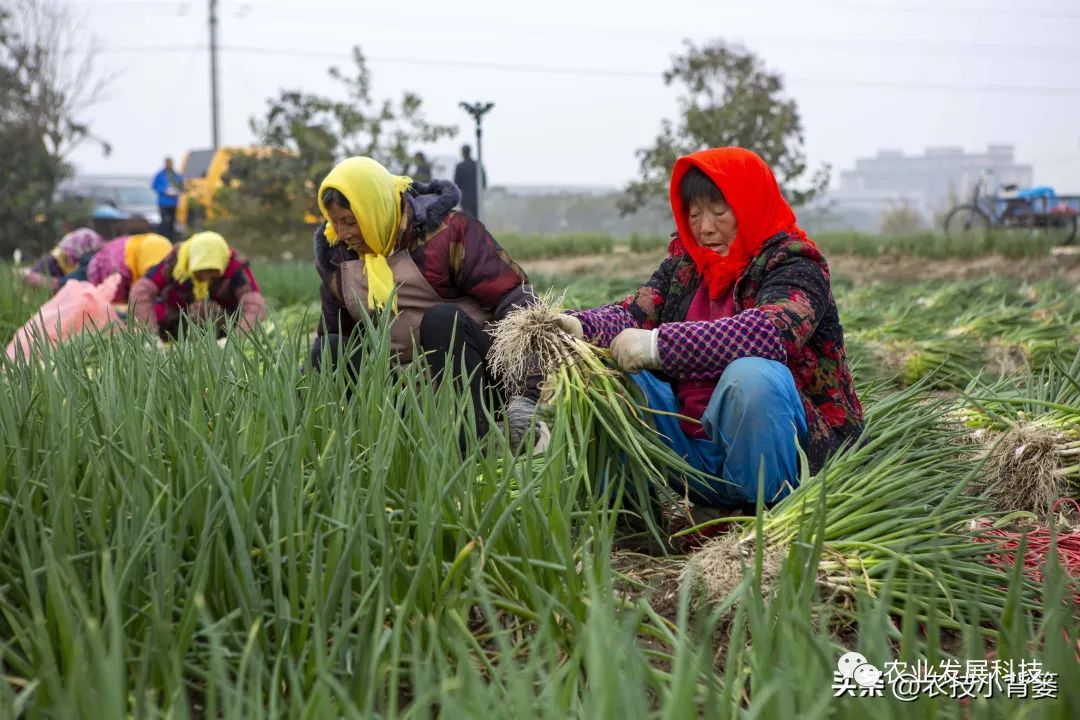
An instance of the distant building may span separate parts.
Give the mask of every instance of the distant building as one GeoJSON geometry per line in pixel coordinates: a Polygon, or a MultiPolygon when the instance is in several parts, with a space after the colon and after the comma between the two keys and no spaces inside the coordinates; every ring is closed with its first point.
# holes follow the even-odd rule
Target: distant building
{"type": "Polygon", "coordinates": [[[848,209],[857,210],[862,215],[876,211],[882,213],[899,203],[911,204],[929,223],[948,203],[968,197],[976,181],[981,177],[987,177],[987,190],[992,191],[1002,184],[1032,185],[1033,175],[1032,166],[1016,164],[1013,145],[997,144],[988,146],[984,152],[966,153],[959,147],[930,147],[921,155],[908,155],[898,150],[880,150],[875,157],[856,159],[855,169],[842,171],[838,188],[828,195],[835,212],[842,214],[848,209]]]}
{"type": "Polygon", "coordinates": [[[930,147],[922,156],[909,156],[898,150],[880,150],[876,157],[858,159],[854,170],[843,171],[840,175],[840,192],[895,192],[899,195],[923,195],[929,200],[946,197],[951,192],[965,193],[982,176],[991,173],[996,184],[1007,183],[1031,185],[1033,172],[1031,165],[1016,165],[1014,157],[1014,147],[1010,145],[990,145],[984,153],[965,153],[961,147],[930,147]]]}

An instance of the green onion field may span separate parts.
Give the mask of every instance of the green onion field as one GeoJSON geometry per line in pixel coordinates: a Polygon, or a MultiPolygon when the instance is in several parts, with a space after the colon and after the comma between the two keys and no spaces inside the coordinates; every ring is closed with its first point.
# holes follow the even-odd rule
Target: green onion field
{"type": "MultiPolygon", "coordinates": [[[[1075,532],[1080,518],[1056,497],[1080,497],[1080,291],[1062,276],[866,283],[845,275],[832,278],[855,379],[868,418],[865,442],[840,453],[778,506],[739,518],[702,519],[672,494],[663,512],[682,519],[680,535],[661,547],[657,522],[638,518],[647,454],[640,423],[612,420],[623,386],[616,376],[599,386],[569,375],[546,412],[554,432],[546,453],[513,458],[493,436],[478,441],[468,433],[478,409],[449,383],[436,388],[417,365],[391,371],[385,333],[367,332],[360,378],[304,368],[318,317],[318,278],[309,262],[254,262],[271,318],[249,338],[218,348],[213,337],[196,333],[162,352],[137,331],[77,337],[33,361],[0,361],[0,718],[1009,718],[1080,718],[1080,582],[1056,561],[1056,539],[1035,575],[987,529],[1022,531],[1036,521],[1056,533],[1075,532]],[[871,664],[1035,663],[1057,689],[994,693],[918,692],[915,697],[839,695],[833,686],[839,657],[855,650],[871,664]]],[[[576,308],[618,300],[647,277],[538,273],[533,280],[576,308]]],[[[9,267],[0,267],[0,337],[5,344],[44,298],[23,292],[9,267]]],[[[552,243],[516,237],[524,265],[585,243],[595,255],[613,251],[610,239],[587,237],[552,243]]],[[[889,250],[932,259],[940,241],[914,239],[889,250]]],[[[835,238],[821,243],[825,254],[874,256],[835,238]]],[[[636,238],[630,250],[661,255],[665,239],[636,238]]]]}

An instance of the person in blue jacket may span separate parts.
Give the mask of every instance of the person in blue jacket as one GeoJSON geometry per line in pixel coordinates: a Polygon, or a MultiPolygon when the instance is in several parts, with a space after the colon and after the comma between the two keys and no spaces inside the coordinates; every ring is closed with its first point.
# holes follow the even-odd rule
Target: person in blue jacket
{"type": "Polygon", "coordinates": [[[175,224],[177,207],[180,195],[183,189],[183,177],[174,170],[172,158],[166,157],[164,161],[164,168],[154,176],[151,186],[157,192],[160,215],[161,219],[159,233],[171,241],[175,241],[175,224]]]}

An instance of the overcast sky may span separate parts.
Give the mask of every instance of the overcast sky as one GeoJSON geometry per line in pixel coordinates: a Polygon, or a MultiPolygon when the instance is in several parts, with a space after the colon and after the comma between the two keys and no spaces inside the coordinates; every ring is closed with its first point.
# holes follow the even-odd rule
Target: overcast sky
{"type": "MultiPolygon", "coordinates": [[[[282,87],[331,94],[339,87],[325,72],[331,64],[349,65],[349,48],[359,44],[370,60],[375,97],[398,96],[404,88],[421,94],[430,120],[460,125],[459,138],[426,150],[453,155],[463,139],[472,142],[472,120],[458,108],[458,101],[489,100],[497,106],[485,119],[484,160],[493,183],[621,185],[636,172],[635,150],[655,138],[662,118],[675,116],[675,93],[660,78],[685,37],[700,42],[716,38],[743,43],[783,76],[803,115],[807,151],[812,163],[831,162],[834,175],[882,147],[917,152],[930,145],[958,145],[976,151],[992,143],[1014,143],[1019,161],[1034,165],[1036,182],[1055,185],[1060,192],[1080,193],[1080,2],[1076,0],[1034,0],[1023,5],[1007,0],[546,0],[528,3],[497,0],[370,2],[359,0],[220,0],[222,140],[226,145],[252,142],[248,123],[282,87]]],[[[164,155],[210,146],[207,0],[70,0],[102,46],[101,65],[117,74],[106,99],[87,114],[96,132],[114,144],[108,159],[90,145],[72,155],[81,172],[152,173],[164,155]]]]}

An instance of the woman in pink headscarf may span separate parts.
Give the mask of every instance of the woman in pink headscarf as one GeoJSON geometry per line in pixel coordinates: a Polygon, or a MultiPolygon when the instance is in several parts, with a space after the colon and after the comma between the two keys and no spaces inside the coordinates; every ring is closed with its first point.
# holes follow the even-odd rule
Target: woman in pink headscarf
{"type": "Polygon", "coordinates": [[[65,277],[80,270],[84,272],[92,257],[100,250],[104,243],[102,237],[90,228],[82,227],[67,233],[50,253],[39,258],[30,268],[24,278],[26,283],[33,287],[47,287],[52,294],[57,291],[65,277]]]}
{"type": "Polygon", "coordinates": [[[98,287],[112,274],[117,273],[122,277],[112,301],[114,303],[127,303],[131,286],[173,251],[173,245],[165,237],[152,233],[122,236],[109,241],[93,256],[88,265],[85,279],[98,287]]]}

